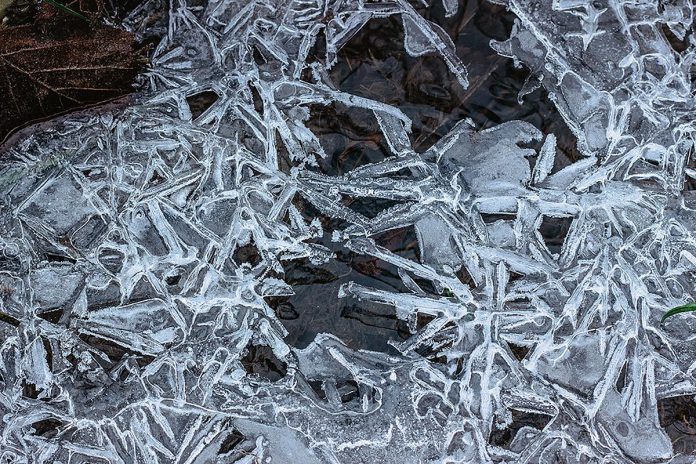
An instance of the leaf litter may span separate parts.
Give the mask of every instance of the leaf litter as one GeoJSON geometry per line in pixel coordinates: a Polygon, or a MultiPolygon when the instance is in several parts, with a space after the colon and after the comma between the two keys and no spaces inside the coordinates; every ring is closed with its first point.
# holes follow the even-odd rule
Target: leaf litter
{"type": "MultiPolygon", "coordinates": [[[[30,23],[14,25],[7,23],[0,26],[0,92],[6,99],[0,110],[0,141],[14,130],[27,124],[52,117],[58,114],[111,100],[133,92],[135,76],[143,70],[147,62],[145,50],[136,43],[134,35],[130,32],[103,24],[98,21],[98,2],[94,2],[94,11],[87,11],[83,14],[67,6],[46,2],[30,23]],[[93,18],[91,22],[85,14],[93,18]]],[[[86,2],[75,7],[87,8],[86,2]]]]}

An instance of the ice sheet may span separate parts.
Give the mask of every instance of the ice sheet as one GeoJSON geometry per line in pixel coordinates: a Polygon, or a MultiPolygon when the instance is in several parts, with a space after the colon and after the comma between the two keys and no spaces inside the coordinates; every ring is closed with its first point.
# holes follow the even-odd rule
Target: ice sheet
{"type": "MultiPolygon", "coordinates": [[[[6,462],[202,463],[207,462],[459,463],[506,462],[655,462],[673,457],[672,444],[658,421],[657,402],[672,396],[696,395],[693,317],[684,314],[659,324],[664,312],[696,296],[696,209],[694,153],[693,6],[689,0],[661,3],[507,0],[518,19],[510,39],[490,45],[532,71],[579,140],[580,161],[555,171],[556,138],[523,121],[508,121],[487,130],[462,120],[426,153],[415,153],[409,139],[411,120],[395,106],[339,91],[326,73],[342,46],[371,19],[397,15],[405,28],[404,48],[411,56],[439,55],[463,88],[471,78],[445,30],[421,17],[407,1],[240,0],[172,1],[165,7],[151,0],[132,13],[126,25],[140,34],[163,33],[135,103],[124,111],[67,117],[17,140],[0,163],[0,364],[1,458],[6,462]],[[287,330],[268,301],[293,294],[282,263],[304,259],[314,265],[336,262],[338,246],[395,267],[405,288],[402,292],[350,282],[342,285],[334,298],[390,306],[409,331],[404,340],[389,340],[394,352],[357,351],[328,333],[301,349],[286,343],[287,330]],[[337,103],[374,113],[391,154],[336,177],[321,173],[316,161],[326,155],[318,138],[308,127],[310,106],[337,103]],[[418,258],[405,257],[380,242],[380,233],[413,226],[418,240],[418,258]],[[390,199],[396,203],[372,218],[346,206],[342,199],[390,199]],[[192,113],[191,98],[208,90],[219,97],[199,114],[192,113]],[[550,224],[567,224],[559,244],[546,232],[550,224]],[[297,207],[297,199],[310,204],[320,215],[309,219],[297,207]],[[510,443],[493,438],[506,429],[514,431],[510,443]]],[[[457,2],[442,0],[447,16],[457,14],[457,2]]]]}

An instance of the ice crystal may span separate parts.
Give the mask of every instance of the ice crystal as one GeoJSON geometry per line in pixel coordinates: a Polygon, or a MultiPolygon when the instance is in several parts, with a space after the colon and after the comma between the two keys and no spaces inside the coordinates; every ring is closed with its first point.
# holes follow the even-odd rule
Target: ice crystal
{"type": "MultiPolygon", "coordinates": [[[[329,74],[341,50],[370,20],[396,17],[403,27],[403,48],[410,57],[439,56],[464,91],[472,78],[448,33],[408,1],[266,0],[148,1],[131,13],[126,25],[142,36],[162,35],[136,101],[126,109],[70,116],[13,141],[0,164],[0,394],[2,462],[219,463],[426,462],[691,462],[674,447],[657,416],[660,400],[696,394],[693,316],[683,315],[659,323],[664,312],[696,296],[695,104],[693,6],[689,0],[658,2],[508,0],[505,5],[517,17],[510,39],[490,42],[495,51],[532,72],[519,95],[520,105],[535,88],[544,88],[578,141],[580,160],[558,168],[556,135],[516,119],[485,129],[464,118],[425,152],[413,149],[410,118],[384,96],[383,101],[341,91],[329,74]],[[359,318],[390,308],[406,335],[386,339],[382,350],[359,349],[332,333],[318,333],[307,343],[289,343],[289,328],[301,309],[283,302],[297,293],[305,277],[321,281],[334,284],[331,299],[349,303],[359,318]],[[374,118],[389,154],[332,175],[321,170],[326,148],[312,129],[312,108],[335,105],[374,118]],[[394,269],[400,290],[379,282],[369,286],[343,272],[341,253],[394,269]],[[416,235],[418,253],[406,254],[385,243],[385,233],[404,230],[416,235]],[[349,206],[353,200],[387,204],[374,217],[349,206]],[[301,262],[304,270],[292,279],[288,268],[301,262]]],[[[458,14],[459,1],[435,3],[449,17],[458,14]]],[[[320,300],[312,308],[314,318],[325,317],[331,302],[320,300]]]]}

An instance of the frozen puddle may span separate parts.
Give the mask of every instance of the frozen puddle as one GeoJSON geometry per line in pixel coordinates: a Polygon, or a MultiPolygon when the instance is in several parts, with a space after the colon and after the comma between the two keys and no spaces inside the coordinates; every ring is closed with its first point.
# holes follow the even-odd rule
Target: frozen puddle
{"type": "Polygon", "coordinates": [[[696,446],[695,318],[687,313],[659,322],[668,309],[693,301],[696,291],[695,41],[692,2],[509,1],[502,5],[457,2],[298,0],[289,1],[175,0],[164,6],[149,0],[129,17],[126,25],[140,35],[162,35],[136,103],[122,111],[69,116],[16,139],[0,162],[0,455],[2,462],[121,463],[614,463],[693,462],[696,446]]]}

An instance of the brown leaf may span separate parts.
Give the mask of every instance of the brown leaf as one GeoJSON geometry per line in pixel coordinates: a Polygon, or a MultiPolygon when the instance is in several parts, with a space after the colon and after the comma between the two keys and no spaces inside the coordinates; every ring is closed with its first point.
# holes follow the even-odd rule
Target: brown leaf
{"type": "Polygon", "coordinates": [[[28,123],[43,119],[72,110],[108,101],[132,92],[134,78],[146,63],[142,49],[138,49],[132,33],[93,22],[89,24],[79,19],[51,9],[45,4],[44,10],[31,25],[0,27],[0,141],[4,140],[10,132],[28,123]]]}

